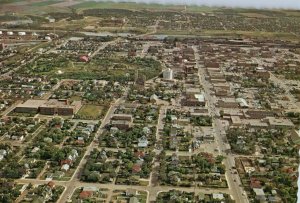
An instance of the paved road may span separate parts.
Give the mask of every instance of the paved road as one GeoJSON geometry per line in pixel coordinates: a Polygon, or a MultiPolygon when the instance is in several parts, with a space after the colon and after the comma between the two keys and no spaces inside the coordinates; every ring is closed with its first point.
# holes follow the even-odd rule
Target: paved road
{"type": "MultiPolygon", "coordinates": [[[[224,127],[222,125],[221,121],[218,119],[214,119],[213,125],[215,133],[215,139],[220,149],[220,151],[221,155],[225,156],[224,164],[227,170],[226,171],[225,175],[229,186],[230,192],[235,200],[240,203],[249,202],[242,187],[238,186],[241,184],[239,176],[236,174],[231,174],[231,173],[230,169],[235,166],[234,156],[230,155],[232,154],[226,155],[224,152],[227,150],[225,141],[223,140],[227,140],[224,127]]],[[[214,98],[212,97],[212,93],[209,86],[208,82],[205,81],[205,72],[202,66],[201,68],[199,64],[200,56],[197,47],[194,46],[193,48],[195,52],[196,65],[198,66],[199,73],[199,79],[204,89],[206,99],[207,99],[209,111],[211,115],[213,118],[217,116],[218,116],[218,112],[216,110],[214,98]]]]}
{"type": "MultiPolygon", "coordinates": [[[[129,188],[135,189],[138,190],[150,191],[149,197],[148,198],[150,202],[155,200],[156,198],[157,193],[165,191],[168,191],[172,189],[176,189],[188,192],[205,193],[211,194],[212,193],[229,193],[229,192],[228,188],[220,189],[195,188],[177,187],[171,186],[173,187],[167,186],[155,186],[157,187],[149,186],[137,186],[119,185],[109,184],[93,183],[89,183],[81,182],[77,181],[70,185],[70,181],[53,181],[56,185],[65,187],[72,188],[70,191],[70,195],[73,193],[74,189],[80,187],[93,186],[101,188],[107,188],[111,190],[125,190],[129,188]]],[[[46,184],[50,181],[43,180],[29,179],[21,179],[17,180],[18,183],[27,184],[31,183],[38,184],[46,184]]],[[[68,200],[63,197],[66,193],[65,191],[61,198],[60,202],[66,202],[66,200],[68,200]]]]}
{"type": "MultiPolygon", "coordinates": [[[[70,181],[67,182],[66,187],[67,187],[63,194],[62,193],[61,200],[62,202],[66,202],[68,199],[72,194],[75,188],[80,186],[81,184],[78,180],[80,177],[81,170],[83,169],[87,161],[87,157],[94,149],[98,147],[98,144],[93,141],[92,141],[90,145],[88,146],[86,151],[83,156],[70,181]]],[[[111,105],[99,128],[99,129],[96,133],[94,140],[98,140],[99,136],[102,134],[104,126],[109,123],[111,117],[115,110],[115,107],[119,105],[122,101],[123,103],[123,98],[119,98],[115,103],[111,105]]]]}

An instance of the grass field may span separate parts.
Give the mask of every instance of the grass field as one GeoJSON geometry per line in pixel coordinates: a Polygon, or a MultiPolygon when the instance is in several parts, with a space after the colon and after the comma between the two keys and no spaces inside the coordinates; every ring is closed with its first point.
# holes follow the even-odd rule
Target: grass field
{"type": "Polygon", "coordinates": [[[79,111],[78,110],[77,116],[79,116],[79,118],[86,119],[90,119],[94,120],[99,119],[101,115],[104,108],[103,106],[93,105],[83,105],[79,111]]]}
{"type": "Polygon", "coordinates": [[[36,2],[31,4],[31,6],[35,6],[39,7],[43,6],[47,6],[58,3],[63,2],[62,0],[47,0],[49,1],[36,2]]]}
{"type": "Polygon", "coordinates": [[[138,10],[145,9],[164,10],[175,10],[180,11],[184,10],[184,6],[182,5],[164,5],[151,3],[151,4],[142,3],[126,2],[119,2],[121,3],[115,2],[103,2],[87,1],[89,2],[84,2],[73,6],[71,7],[76,9],[79,11],[87,9],[119,9],[138,10]]]}

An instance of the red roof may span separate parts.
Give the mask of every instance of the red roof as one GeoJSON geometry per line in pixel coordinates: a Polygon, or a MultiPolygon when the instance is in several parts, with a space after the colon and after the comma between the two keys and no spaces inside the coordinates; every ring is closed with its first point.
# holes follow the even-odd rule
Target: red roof
{"type": "Polygon", "coordinates": [[[76,140],[75,143],[78,144],[84,144],[85,143],[84,140],[76,140]]]}
{"type": "Polygon", "coordinates": [[[85,56],[80,56],[80,61],[84,62],[88,62],[89,60],[88,56],[87,56],[83,55],[85,56]]]}
{"type": "Polygon", "coordinates": [[[92,191],[82,191],[79,196],[80,196],[80,199],[85,199],[90,197],[94,194],[93,193],[92,191]]]}
{"type": "Polygon", "coordinates": [[[66,164],[71,165],[72,163],[72,161],[68,159],[64,159],[66,160],[61,160],[60,164],[62,165],[66,164]]]}
{"type": "Polygon", "coordinates": [[[141,166],[138,164],[134,164],[132,167],[132,171],[136,173],[137,173],[141,171],[141,166]]]}
{"type": "Polygon", "coordinates": [[[142,151],[137,151],[133,154],[137,157],[140,157],[141,158],[145,156],[145,153],[142,151]]]}
{"type": "Polygon", "coordinates": [[[262,181],[260,181],[255,178],[251,178],[250,187],[253,188],[261,188],[262,187],[261,182],[262,181]]]}
{"type": "Polygon", "coordinates": [[[55,187],[55,183],[53,181],[49,181],[51,182],[47,182],[49,183],[47,184],[51,189],[55,187]]]}

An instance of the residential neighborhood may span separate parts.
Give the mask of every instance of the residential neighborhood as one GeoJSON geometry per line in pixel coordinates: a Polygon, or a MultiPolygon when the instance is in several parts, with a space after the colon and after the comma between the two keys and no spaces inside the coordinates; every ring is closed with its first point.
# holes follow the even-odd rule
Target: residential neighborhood
{"type": "Polygon", "coordinates": [[[111,2],[50,1],[36,0],[31,3],[24,2],[25,11],[20,11],[21,2],[5,2],[0,10],[0,202],[49,202],[164,203],[212,203],[297,203],[300,134],[300,71],[299,13],[288,10],[270,10],[218,8],[218,9],[186,6],[179,9],[175,6],[152,9],[157,5],[129,4],[123,3],[111,2]],[[256,32],[263,32],[267,37],[258,37],[256,32]],[[276,15],[285,15],[284,20],[276,15]],[[45,7],[58,9],[49,11],[45,7]],[[285,34],[291,32],[292,36],[285,34]]]}

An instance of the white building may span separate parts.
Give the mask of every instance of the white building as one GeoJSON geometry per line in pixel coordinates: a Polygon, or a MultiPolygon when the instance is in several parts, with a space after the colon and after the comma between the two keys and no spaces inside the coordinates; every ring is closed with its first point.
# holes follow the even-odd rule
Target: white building
{"type": "Polygon", "coordinates": [[[173,70],[169,68],[164,71],[163,72],[163,79],[168,80],[173,80],[173,70]]]}
{"type": "Polygon", "coordinates": [[[26,34],[26,32],[18,32],[18,35],[21,36],[25,36],[26,34]]]}
{"type": "Polygon", "coordinates": [[[9,31],[8,30],[7,35],[9,35],[10,36],[14,34],[13,32],[9,31]]]}
{"type": "Polygon", "coordinates": [[[46,40],[51,41],[51,37],[50,36],[46,36],[45,39],[46,40]]]}

